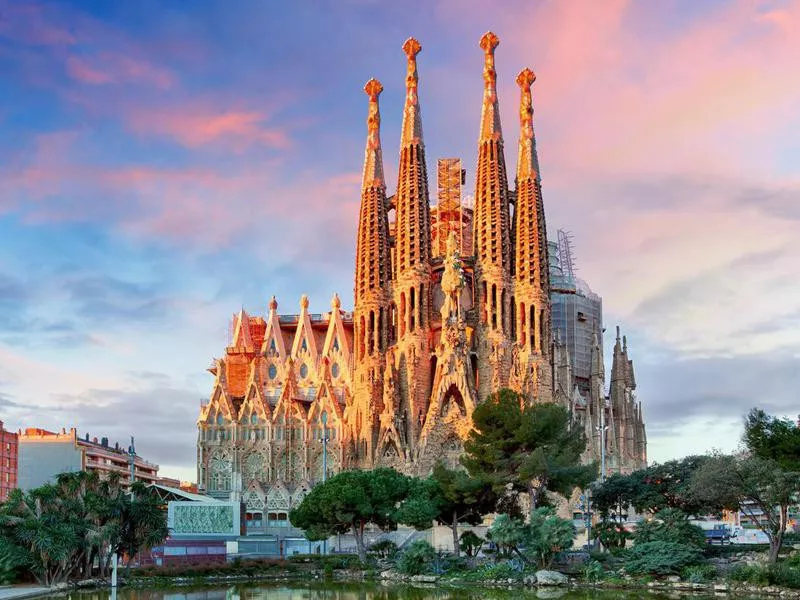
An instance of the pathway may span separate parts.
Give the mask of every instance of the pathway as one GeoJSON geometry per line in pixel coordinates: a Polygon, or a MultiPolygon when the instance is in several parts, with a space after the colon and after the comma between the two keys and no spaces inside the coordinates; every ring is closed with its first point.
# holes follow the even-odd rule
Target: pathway
{"type": "Polygon", "coordinates": [[[17,585],[15,586],[0,586],[0,600],[21,600],[40,596],[51,593],[51,589],[47,587],[32,585],[17,585]]]}

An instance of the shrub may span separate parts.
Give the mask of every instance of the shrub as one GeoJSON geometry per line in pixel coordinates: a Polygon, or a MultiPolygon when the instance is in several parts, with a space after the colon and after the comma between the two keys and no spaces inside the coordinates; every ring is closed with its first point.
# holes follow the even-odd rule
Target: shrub
{"type": "Polygon", "coordinates": [[[485,541],[484,539],[480,537],[472,531],[468,530],[462,533],[460,537],[460,549],[467,554],[468,557],[473,557],[477,555],[485,541]]]}
{"type": "Polygon", "coordinates": [[[599,540],[604,547],[612,551],[625,547],[627,540],[631,537],[629,532],[624,528],[623,524],[613,521],[602,521],[596,525],[592,533],[594,538],[599,540]]]}
{"type": "Polygon", "coordinates": [[[769,573],[767,569],[757,565],[737,565],[730,570],[728,575],[729,579],[733,581],[758,585],[767,585],[769,582],[769,573]]]}
{"type": "Polygon", "coordinates": [[[436,559],[436,552],[432,546],[427,542],[423,540],[414,541],[401,555],[397,563],[397,569],[402,573],[409,575],[417,575],[427,573],[436,559]]]}
{"type": "Polygon", "coordinates": [[[550,568],[554,558],[557,554],[571,547],[575,536],[575,529],[571,520],[563,519],[557,516],[552,508],[546,507],[534,510],[530,518],[530,522],[526,528],[524,542],[525,546],[524,553],[526,557],[540,568],[545,569],[550,568]]]}
{"type": "Polygon", "coordinates": [[[687,516],[682,511],[675,509],[665,509],[656,514],[654,519],[649,521],[640,521],[633,536],[635,544],[651,542],[669,542],[704,549],[707,544],[705,534],[701,528],[690,523],[687,516]]]}
{"type": "Polygon", "coordinates": [[[603,578],[604,572],[603,565],[599,561],[592,559],[584,565],[583,572],[584,581],[596,583],[603,578]]]}
{"type": "Polygon", "coordinates": [[[800,571],[785,562],[769,566],[768,574],[769,584],[795,589],[800,588],[800,571]]]}
{"type": "Polygon", "coordinates": [[[654,541],[638,543],[630,550],[624,567],[628,573],[635,574],[668,575],[679,573],[683,568],[693,564],[697,564],[702,558],[702,552],[694,546],[671,542],[654,541]]]}
{"type": "Polygon", "coordinates": [[[692,583],[706,583],[714,580],[717,575],[717,571],[713,564],[704,564],[702,565],[692,565],[684,568],[681,573],[681,578],[692,583]]]}
{"type": "Polygon", "coordinates": [[[396,544],[390,540],[383,540],[372,545],[369,549],[369,553],[374,554],[383,559],[394,559],[396,556],[399,550],[396,544]]]}

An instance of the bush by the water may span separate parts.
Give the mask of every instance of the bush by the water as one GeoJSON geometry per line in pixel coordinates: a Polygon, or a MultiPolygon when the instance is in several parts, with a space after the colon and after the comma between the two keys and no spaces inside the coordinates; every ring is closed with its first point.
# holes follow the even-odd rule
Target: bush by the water
{"type": "Polygon", "coordinates": [[[710,564],[701,564],[699,565],[692,565],[683,569],[681,573],[681,578],[686,581],[693,583],[705,583],[713,581],[717,575],[717,571],[715,566],[710,564]]]}
{"type": "Polygon", "coordinates": [[[685,567],[699,563],[702,559],[702,551],[695,547],[673,542],[654,541],[650,542],[638,543],[629,551],[624,570],[631,574],[670,575],[680,573],[685,567]]]}
{"type": "Polygon", "coordinates": [[[437,557],[435,549],[427,542],[423,540],[418,540],[409,545],[409,547],[401,553],[397,565],[397,569],[402,573],[408,575],[418,575],[427,573],[431,571],[433,564],[437,557]]]}
{"type": "Polygon", "coordinates": [[[634,543],[639,544],[649,542],[668,542],[691,546],[703,550],[707,545],[705,534],[701,528],[690,523],[686,514],[676,509],[665,509],[656,514],[654,519],[647,521],[641,521],[637,526],[634,536],[634,543]]]}
{"type": "Polygon", "coordinates": [[[395,558],[399,550],[397,545],[392,540],[383,540],[370,546],[368,552],[379,557],[379,558],[391,560],[395,558]]]}

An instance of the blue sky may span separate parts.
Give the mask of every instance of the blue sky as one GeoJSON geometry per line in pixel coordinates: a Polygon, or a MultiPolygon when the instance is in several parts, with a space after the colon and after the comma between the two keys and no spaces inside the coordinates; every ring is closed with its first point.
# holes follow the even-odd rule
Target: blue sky
{"type": "Polygon", "coordinates": [[[480,35],[490,28],[499,35],[498,81],[509,168],[513,169],[518,128],[515,74],[526,65],[536,70],[535,121],[549,229],[573,230],[580,273],[604,299],[607,327],[619,322],[627,333],[648,423],[651,458],[658,460],[737,443],[743,413],[756,404],[776,413],[794,415],[800,374],[799,194],[800,6],[796,1],[540,2],[294,2],[23,2],[0,0],[0,370],[0,417],[8,427],[70,427],[122,441],[135,434],[142,455],[161,464],[163,473],[193,478],[195,418],[212,382],[204,367],[224,349],[230,316],[242,306],[260,314],[273,292],[285,311],[295,311],[301,293],[310,294],[312,311],[324,311],[334,290],[351,305],[354,242],[366,113],[365,81],[374,76],[382,81],[382,135],[388,182],[395,176],[406,63],[399,46],[411,34],[421,40],[420,96],[428,158],[461,156],[472,180],[481,95],[480,35]]]}

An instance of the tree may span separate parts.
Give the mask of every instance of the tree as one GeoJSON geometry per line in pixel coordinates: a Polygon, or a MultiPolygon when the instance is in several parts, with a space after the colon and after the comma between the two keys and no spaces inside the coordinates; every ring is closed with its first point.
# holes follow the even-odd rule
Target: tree
{"type": "Polygon", "coordinates": [[[731,510],[743,510],[768,537],[770,546],[769,562],[775,564],[781,548],[788,520],[788,507],[793,505],[800,490],[800,473],[784,470],[776,460],[757,457],[737,457],[726,455],[718,455],[708,459],[692,478],[692,493],[702,501],[714,501],[731,510]]]}
{"type": "Polygon", "coordinates": [[[53,585],[74,577],[91,577],[92,566],[96,560],[102,577],[107,573],[112,552],[128,552],[129,556],[145,547],[159,543],[167,537],[166,515],[142,486],[137,500],[132,499],[116,475],[102,480],[96,473],[76,472],[57,475],[55,483],[42,486],[25,493],[15,489],[5,504],[0,506],[0,555],[12,558],[15,564],[29,571],[43,585],[53,585]]]}
{"type": "Polygon", "coordinates": [[[529,524],[506,514],[498,515],[487,533],[487,537],[497,545],[499,555],[508,557],[513,553],[543,569],[549,568],[556,554],[571,547],[575,534],[574,526],[571,521],[557,516],[551,507],[540,507],[531,512],[529,524]]]}
{"type": "Polygon", "coordinates": [[[470,559],[475,558],[485,542],[485,540],[470,530],[467,530],[462,533],[460,537],[460,542],[459,546],[470,559]]]}
{"type": "Polygon", "coordinates": [[[669,542],[691,546],[700,550],[704,549],[707,543],[705,535],[701,528],[690,523],[687,515],[678,509],[667,508],[657,513],[654,519],[640,521],[633,536],[635,545],[652,542],[669,542]]]}
{"type": "Polygon", "coordinates": [[[615,516],[625,512],[630,504],[639,511],[655,513],[668,508],[674,508],[690,515],[698,515],[718,511],[721,507],[709,497],[702,502],[690,492],[690,482],[694,473],[706,460],[706,456],[689,456],[684,458],[650,466],[627,475],[615,474],[595,486],[593,493],[593,505],[604,517],[615,516]]]}
{"type": "Polygon", "coordinates": [[[581,428],[572,426],[570,413],[566,408],[552,403],[528,405],[520,394],[508,389],[502,389],[477,407],[473,414],[473,428],[465,444],[465,455],[460,459],[470,475],[489,484],[500,499],[510,486],[513,501],[522,493],[528,494],[532,511],[543,501],[543,493],[548,490],[568,496],[575,487],[584,487],[597,476],[596,464],[581,465],[581,456],[585,449],[585,439],[581,428]]]}
{"type": "Polygon", "coordinates": [[[522,520],[507,514],[500,514],[494,520],[487,532],[487,538],[496,545],[498,557],[509,557],[514,553],[522,556],[519,548],[525,538],[525,525],[522,520]]]}
{"type": "Polygon", "coordinates": [[[612,551],[618,550],[624,548],[630,535],[622,523],[616,521],[604,520],[595,525],[592,531],[593,538],[599,540],[602,546],[612,551]]]}
{"type": "Polygon", "coordinates": [[[783,468],[790,471],[800,471],[800,428],[794,421],[771,416],[761,409],[755,408],[750,411],[745,420],[745,427],[743,440],[748,449],[754,456],[775,461],[783,468]]]}
{"type": "Polygon", "coordinates": [[[432,474],[402,505],[397,518],[401,522],[422,529],[429,527],[434,520],[451,528],[453,539],[454,555],[459,556],[458,524],[463,523],[477,525],[481,523],[484,515],[494,510],[495,498],[490,485],[480,479],[474,478],[464,471],[449,469],[441,463],[436,463],[432,474]]]}
{"type": "Polygon", "coordinates": [[[558,517],[553,509],[549,507],[540,507],[533,511],[525,533],[524,544],[524,554],[529,561],[534,563],[541,569],[549,569],[554,558],[557,554],[571,547],[575,536],[575,529],[572,521],[558,517]]]}
{"type": "Polygon", "coordinates": [[[333,535],[352,531],[355,538],[359,557],[362,561],[366,561],[366,550],[364,542],[364,528],[370,522],[384,530],[395,529],[397,524],[398,507],[407,497],[414,484],[412,479],[390,468],[380,468],[370,471],[344,471],[316,486],[290,514],[290,520],[294,526],[304,529],[309,540],[323,540],[333,535]]]}

